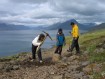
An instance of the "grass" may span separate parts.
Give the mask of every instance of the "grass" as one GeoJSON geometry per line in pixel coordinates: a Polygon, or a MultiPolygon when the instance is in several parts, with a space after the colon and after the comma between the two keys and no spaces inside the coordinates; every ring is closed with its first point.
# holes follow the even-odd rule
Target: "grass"
{"type": "Polygon", "coordinates": [[[100,62],[100,63],[105,61],[105,52],[101,52],[99,53],[93,53],[90,57],[90,61],[93,62],[100,62]]]}

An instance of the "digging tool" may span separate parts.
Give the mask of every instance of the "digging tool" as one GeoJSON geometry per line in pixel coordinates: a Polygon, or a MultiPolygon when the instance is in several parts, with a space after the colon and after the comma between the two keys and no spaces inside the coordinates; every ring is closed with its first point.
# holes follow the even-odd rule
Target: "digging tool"
{"type": "Polygon", "coordinates": [[[36,52],[37,54],[40,48],[44,42],[47,36],[53,41],[51,37],[47,32],[43,31],[41,32],[43,32],[47,35],[41,43],[42,44],[38,46],[36,50],[36,52]]]}

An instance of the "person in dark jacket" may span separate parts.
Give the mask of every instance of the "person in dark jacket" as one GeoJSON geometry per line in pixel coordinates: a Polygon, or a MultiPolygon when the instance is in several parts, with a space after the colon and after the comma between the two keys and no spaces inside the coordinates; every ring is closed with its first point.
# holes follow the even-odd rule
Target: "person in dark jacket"
{"type": "Polygon", "coordinates": [[[58,32],[56,36],[56,42],[57,40],[56,44],[56,48],[55,53],[59,54],[60,56],[61,54],[63,45],[67,44],[65,42],[65,37],[63,33],[63,31],[60,27],[60,29],[58,29],[58,32]]]}

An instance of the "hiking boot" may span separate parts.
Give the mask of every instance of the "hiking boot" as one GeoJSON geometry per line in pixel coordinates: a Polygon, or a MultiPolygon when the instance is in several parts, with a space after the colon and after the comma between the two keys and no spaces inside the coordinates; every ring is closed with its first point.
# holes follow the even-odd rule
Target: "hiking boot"
{"type": "Polygon", "coordinates": [[[68,51],[67,49],[67,52],[71,52],[70,48],[68,51]]]}
{"type": "Polygon", "coordinates": [[[76,55],[80,56],[81,54],[80,53],[76,53],[76,55]]]}
{"type": "Polygon", "coordinates": [[[31,62],[35,62],[36,60],[37,59],[32,59],[31,62]]]}

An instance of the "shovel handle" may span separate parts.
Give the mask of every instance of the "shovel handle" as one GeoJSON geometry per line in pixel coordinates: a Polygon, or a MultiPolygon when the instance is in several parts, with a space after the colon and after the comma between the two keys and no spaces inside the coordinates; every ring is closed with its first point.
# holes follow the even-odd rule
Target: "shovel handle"
{"type": "Polygon", "coordinates": [[[46,32],[44,30],[43,32],[48,35],[48,37],[52,40],[51,36],[46,32]]]}

